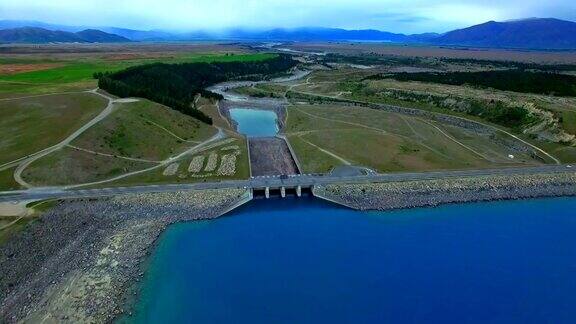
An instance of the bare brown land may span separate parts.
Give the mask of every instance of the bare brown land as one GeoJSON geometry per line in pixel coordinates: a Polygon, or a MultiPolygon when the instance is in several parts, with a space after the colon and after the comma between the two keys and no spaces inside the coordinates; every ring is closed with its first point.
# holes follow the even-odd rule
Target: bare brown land
{"type": "Polygon", "coordinates": [[[284,46],[295,50],[311,52],[331,52],[345,54],[367,54],[392,55],[410,57],[443,58],[455,58],[466,59],[489,60],[512,61],[547,63],[576,63],[576,53],[572,51],[558,52],[525,51],[515,50],[493,49],[471,48],[458,48],[426,46],[411,46],[384,44],[376,44],[341,42],[321,42],[301,43],[297,42],[288,46],[284,46]]]}
{"type": "Polygon", "coordinates": [[[213,52],[221,50],[228,50],[234,48],[240,49],[243,45],[235,44],[229,44],[218,42],[185,42],[163,43],[145,43],[101,44],[6,44],[0,46],[0,53],[82,53],[125,52],[138,53],[169,52],[173,51],[178,52],[213,52]]]}
{"type": "Polygon", "coordinates": [[[62,66],[62,64],[52,63],[44,63],[42,64],[4,64],[0,65],[0,75],[8,75],[28,72],[45,70],[57,67],[62,66]]]}

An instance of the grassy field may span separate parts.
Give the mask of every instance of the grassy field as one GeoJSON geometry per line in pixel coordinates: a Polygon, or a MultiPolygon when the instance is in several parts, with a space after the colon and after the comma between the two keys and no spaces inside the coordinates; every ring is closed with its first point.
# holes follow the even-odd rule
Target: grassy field
{"type": "Polygon", "coordinates": [[[446,126],[412,117],[360,107],[352,107],[332,105],[289,106],[287,125],[285,131],[303,167],[305,172],[326,172],[334,166],[347,163],[368,167],[380,171],[411,171],[494,167],[499,165],[532,164],[538,163],[529,156],[515,151],[514,161],[509,158],[510,150],[486,138],[458,128],[446,126]]]}
{"type": "MultiPolygon", "coordinates": [[[[17,55],[0,57],[0,98],[3,109],[0,113],[0,164],[14,160],[56,144],[98,114],[106,105],[105,99],[93,94],[83,93],[59,93],[95,88],[96,82],[91,78],[94,72],[119,70],[131,66],[156,62],[173,63],[253,61],[265,60],[275,56],[275,54],[250,54],[223,52],[206,53],[186,52],[171,53],[155,52],[140,54],[104,53],[87,55],[62,53],[46,55],[17,55]]],[[[68,147],[51,154],[31,164],[22,174],[23,179],[35,185],[66,185],[105,179],[129,172],[149,168],[198,144],[216,134],[216,129],[166,107],[144,100],[133,103],[117,104],[113,113],[80,136],[68,147]]],[[[13,181],[13,169],[0,171],[0,190],[18,189],[18,185],[13,181]]],[[[238,159],[239,175],[247,178],[247,160],[238,159]]],[[[213,114],[218,114],[213,103],[203,99],[201,103],[213,114]]],[[[215,124],[225,129],[229,127],[220,117],[215,124]]]]}
{"type": "MultiPolygon", "coordinates": [[[[381,103],[410,108],[414,108],[462,117],[484,123],[507,131],[514,132],[525,140],[539,147],[547,146],[552,147],[551,154],[556,155],[564,162],[574,162],[576,154],[576,98],[563,98],[551,96],[519,93],[489,89],[481,89],[464,86],[455,86],[416,82],[400,82],[393,80],[362,80],[371,70],[357,70],[345,68],[335,70],[314,72],[307,82],[294,87],[293,91],[368,102],[381,103]],[[476,116],[465,113],[464,107],[469,106],[471,102],[491,104],[498,103],[527,110],[534,116],[535,124],[509,128],[486,121],[481,114],[476,116]],[[441,99],[443,108],[434,104],[438,99],[428,100],[434,96],[441,99]],[[561,145],[549,145],[551,141],[561,145]]],[[[324,101],[319,98],[318,102],[324,101]]]]}
{"type": "Polygon", "coordinates": [[[35,186],[46,186],[69,185],[97,181],[107,179],[124,173],[143,169],[155,165],[151,163],[138,162],[93,154],[66,147],[36,161],[23,171],[22,178],[27,182],[35,186]]]}
{"type": "Polygon", "coordinates": [[[0,191],[16,190],[20,188],[19,184],[15,181],[13,176],[14,168],[10,168],[12,169],[8,169],[0,171],[0,191]]]}
{"type": "Polygon", "coordinates": [[[14,66],[23,65],[33,70],[27,72],[14,74],[0,73],[0,97],[10,97],[17,94],[47,93],[52,92],[67,91],[71,89],[85,89],[94,88],[97,82],[93,78],[93,74],[97,72],[115,72],[131,66],[160,62],[165,63],[225,62],[241,61],[245,62],[265,60],[274,56],[274,54],[234,54],[230,53],[192,54],[183,53],[173,56],[165,56],[161,55],[157,57],[124,59],[120,60],[108,57],[83,59],[79,58],[55,58],[37,59],[25,58],[21,59],[15,58],[8,58],[0,59],[0,64],[10,64],[14,66]],[[44,69],[45,64],[52,64],[54,68],[44,69]],[[38,66],[39,70],[34,70],[34,66],[38,66]]]}
{"type": "Polygon", "coordinates": [[[299,136],[288,136],[288,139],[299,160],[303,173],[327,173],[336,167],[344,165],[342,161],[326,153],[319,151],[317,147],[311,145],[299,136]]]}
{"type": "Polygon", "coordinates": [[[107,118],[87,131],[71,144],[79,147],[113,155],[159,161],[167,158],[172,155],[209,138],[216,133],[216,129],[193,118],[166,107],[147,100],[142,99],[137,102],[117,104],[114,112],[107,118]]]}
{"type": "Polygon", "coordinates": [[[129,172],[149,168],[172,156],[182,152],[194,146],[216,134],[217,129],[171,109],[146,100],[141,100],[137,102],[117,104],[116,110],[110,116],[87,131],[71,143],[72,146],[53,153],[33,163],[23,172],[23,178],[35,185],[65,185],[103,180],[129,172]]]}
{"type": "Polygon", "coordinates": [[[184,157],[173,163],[172,166],[166,166],[144,173],[124,178],[105,185],[108,186],[141,185],[153,183],[155,184],[168,183],[186,183],[205,182],[249,178],[250,173],[248,155],[246,141],[244,137],[229,133],[231,136],[214,144],[212,148],[184,157]],[[228,154],[236,154],[236,158],[234,170],[234,174],[226,175],[218,174],[223,160],[223,156],[228,154]],[[191,164],[194,159],[202,159],[202,168],[198,171],[191,170],[191,164]],[[208,167],[209,163],[210,155],[217,156],[213,165],[214,169],[208,167]],[[174,173],[168,172],[168,168],[174,168],[174,173]]]}
{"type": "Polygon", "coordinates": [[[94,117],[106,107],[107,103],[104,98],[90,93],[75,93],[71,94],[52,95],[30,98],[16,99],[0,101],[1,108],[0,113],[0,164],[15,160],[58,143],[94,117]]]}
{"type": "Polygon", "coordinates": [[[233,131],[234,130],[228,121],[219,113],[217,105],[215,101],[208,99],[204,98],[200,98],[196,104],[197,109],[201,110],[203,112],[211,118],[215,127],[219,127],[226,130],[233,131]]]}

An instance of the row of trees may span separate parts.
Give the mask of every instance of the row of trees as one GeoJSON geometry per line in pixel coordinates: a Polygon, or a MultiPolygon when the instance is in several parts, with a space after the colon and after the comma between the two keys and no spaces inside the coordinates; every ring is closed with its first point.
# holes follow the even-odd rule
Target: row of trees
{"type": "Polygon", "coordinates": [[[544,64],[529,62],[510,61],[500,60],[467,59],[465,58],[442,58],[441,61],[446,63],[450,63],[468,65],[478,65],[494,67],[506,69],[514,69],[530,71],[550,72],[571,71],[576,71],[576,64],[561,64],[557,63],[551,64],[544,64]]]}
{"type": "Polygon", "coordinates": [[[373,78],[382,78],[389,77],[401,81],[416,81],[438,83],[452,85],[462,85],[466,84],[474,86],[492,88],[500,90],[561,96],[576,96],[576,76],[555,73],[541,72],[533,72],[521,70],[496,70],[495,71],[465,72],[432,73],[428,72],[420,73],[398,73],[387,76],[376,76],[373,78]]]}
{"type": "Polygon", "coordinates": [[[198,94],[212,99],[221,100],[222,96],[204,89],[214,84],[241,78],[259,79],[266,76],[283,72],[295,66],[297,62],[287,55],[279,55],[273,58],[261,61],[197,63],[167,64],[159,63],[132,67],[115,73],[99,73],[94,75],[98,80],[99,87],[114,95],[121,97],[142,97],[170,107],[209,124],[213,123],[211,118],[201,111],[194,108],[192,104],[194,97],[198,94]]]}

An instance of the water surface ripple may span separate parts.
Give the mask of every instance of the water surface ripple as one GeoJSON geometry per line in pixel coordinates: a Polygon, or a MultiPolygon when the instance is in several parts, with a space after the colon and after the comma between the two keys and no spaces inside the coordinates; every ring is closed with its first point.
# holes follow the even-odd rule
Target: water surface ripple
{"type": "Polygon", "coordinates": [[[576,199],[570,198],[468,204],[388,212],[357,212],[310,198],[297,199],[256,200],[221,219],[173,225],[164,233],[152,258],[132,320],[139,323],[183,322],[206,323],[576,323],[576,199]]]}

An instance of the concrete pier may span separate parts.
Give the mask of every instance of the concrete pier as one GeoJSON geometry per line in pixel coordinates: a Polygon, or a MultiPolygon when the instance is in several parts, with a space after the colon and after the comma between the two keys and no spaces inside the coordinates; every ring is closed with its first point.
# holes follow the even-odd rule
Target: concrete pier
{"type": "Polygon", "coordinates": [[[267,187],[265,189],[265,196],[267,199],[270,198],[270,189],[271,188],[267,187]]]}
{"type": "Polygon", "coordinates": [[[301,193],[302,189],[301,186],[297,186],[296,189],[296,193],[297,197],[301,197],[301,193]]]}
{"type": "Polygon", "coordinates": [[[285,187],[281,187],[281,197],[284,198],[286,197],[286,191],[285,187]]]}

